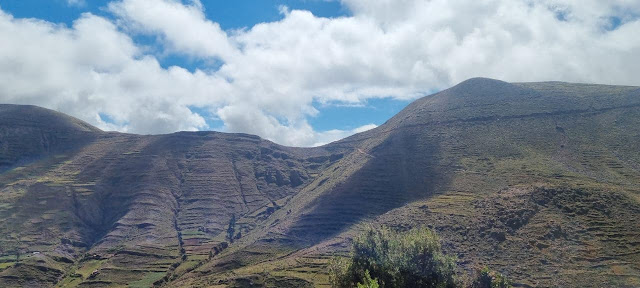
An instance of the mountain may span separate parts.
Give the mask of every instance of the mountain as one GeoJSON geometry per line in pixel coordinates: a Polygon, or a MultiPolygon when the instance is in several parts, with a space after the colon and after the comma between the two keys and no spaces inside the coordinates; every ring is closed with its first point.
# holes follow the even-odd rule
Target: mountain
{"type": "Polygon", "coordinates": [[[43,155],[61,153],[75,149],[79,144],[92,140],[92,134],[100,131],[100,130],[82,121],[58,112],[34,106],[8,105],[0,105],[0,171],[3,171],[15,165],[20,161],[24,162],[43,155]]]}
{"type": "Polygon", "coordinates": [[[350,238],[366,225],[385,225],[402,230],[425,225],[439,232],[446,252],[457,255],[461,269],[467,271],[484,264],[509,276],[517,286],[634,287],[640,286],[640,115],[640,87],[628,87],[550,82],[538,83],[510,83],[478,77],[416,101],[379,127],[318,148],[284,147],[251,135],[208,132],[188,132],[148,136],[103,132],[75,118],[33,106],[0,105],[0,236],[0,286],[35,286],[94,287],[126,285],[137,287],[159,286],[284,287],[327,286],[326,262],[331,256],[348,252],[350,238]]]}

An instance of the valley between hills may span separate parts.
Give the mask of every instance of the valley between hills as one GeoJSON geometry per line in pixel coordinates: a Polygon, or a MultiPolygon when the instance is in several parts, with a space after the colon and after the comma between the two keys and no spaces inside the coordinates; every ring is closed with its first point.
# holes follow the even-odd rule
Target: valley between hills
{"type": "Polygon", "coordinates": [[[326,265],[331,256],[348,254],[350,239],[367,226],[387,226],[400,231],[425,226],[439,233],[445,253],[457,256],[460,269],[467,273],[484,264],[508,276],[516,287],[640,287],[640,87],[596,85],[555,82],[511,83],[476,77],[435,94],[417,100],[379,127],[317,148],[284,147],[252,135],[211,132],[181,132],[165,135],[139,135],[102,131],[76,118],[36,106],[0,105],[0,287],[329,287],[326,265]]]}

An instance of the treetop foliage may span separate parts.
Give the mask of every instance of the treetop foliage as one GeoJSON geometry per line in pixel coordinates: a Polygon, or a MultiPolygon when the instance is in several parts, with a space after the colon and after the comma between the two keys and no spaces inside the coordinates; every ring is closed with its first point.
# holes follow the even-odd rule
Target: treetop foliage
{"type": "Polygon", "coordinates": [[[376,228],[370,227],[354,239],[350,258],[338,257],[332,260],[329,269],[331,285],[336,288],[355,287],[361,288],[416,287],[451,288],[469,286],[473,288],[504,288],[511,287],[506,278],[485,268],[478,272],[473,282],[469,285],[462,284],[461,278],[456,276],[456,258],[443,253],[438,235],[426,228],[418,228],[403,232],[396,232],[386,227],[376,228]]]}

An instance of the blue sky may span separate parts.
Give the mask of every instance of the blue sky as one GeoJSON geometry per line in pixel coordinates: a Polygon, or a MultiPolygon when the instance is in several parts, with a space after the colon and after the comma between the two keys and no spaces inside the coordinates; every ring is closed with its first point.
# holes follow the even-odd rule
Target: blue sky
{"type": "Polygon", "coordinates": [[[31,104],[57,110],[79,118],[104,130],[143,134],[160,134],[181,131],[212,130],[254,134],[281,144],[295,146],[314,146],[340,139],[383,123],[417,98],[448,88],[472,77],[486,77],[512,82],[557,81],[628,85],[639,85],[638,70],[640,66],[640,1],[616,0],[501,0],[487,1],[465,0],[232,0],[0,0],[0,103],[31,104]]]}
{"type": "MultiPolygon", "coordinates": [[[[349,11],[342,6],[339,1],[307,0],[204,0],[200,1],[205,7],[205,12],[208,18],[220,24],[224,30],[246,28],[262,22],[272,22],[282,19],[278,7],[284,5],[292,9],[299,9],[311,11],[314,15],[322,17],[335,17],[348,15],[349,11]]],[[[67,0],[1,0],[0,6],[4,10],[10,12],[16,17],[31,17],[69,25],[83,13],[88,12],[99,15],[110,17],[109,13],[102,10],[111,0],[95,0],[85,1],[78,5],[70,5],[67,0]]]]}
{"type": "MultiPolygon", "coordinates": [[[[307,10],[319,17],[326,17],[331,18],[351,15],[349,11],[339,1],[301,0],[202,0],[206,17],[210,20],[218,23],[225,30],[230,30],[250,28],[259,23],[279,21],[284,17],[278,9],[283,4],[292,10],[307,10]]],[[[340,130],[351,130],[369,124],[379,125],[383,123],[409,104],[411,100],[397,100],[389,97],[367,100],[358,105],[329,105],[317,103],[312,104],[320,112],[316,115],[309,118],[309,122],[316,131],[340,130]]],[[[36,18],[55,23],[62,23],[69,26],[84,13],[88,12],[108,18],[114,18],[105,8],[110,0],[97,0],[85,1],[80,5],[71,5],[65,0],[0,0],[0,7],[18,18],[36,18]]],[[[194,72],[196,68],[209,69],[210,64],[193,58],[172,54],[157,55],[162,67],[179,66],[194,72]]],[[[210,130],[221,130],[225,124],[206,110],[196,107],[189,108],[204,117],[210,130]]],[[[153,37],[134,35],[134,41],[146,45],[155,45],[153,37]]],[[[108,122],[114,122],[108,114],[100,113],[102,120],[108,122]]]]}

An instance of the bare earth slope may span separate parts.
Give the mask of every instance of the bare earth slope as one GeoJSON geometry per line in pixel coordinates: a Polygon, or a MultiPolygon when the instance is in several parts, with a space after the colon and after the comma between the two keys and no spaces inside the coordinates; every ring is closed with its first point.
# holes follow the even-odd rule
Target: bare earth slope
{"type": "Polygon", "coordinates": [[[5,172],[0,175],[0,236],[0,282],[0,286],[38,285],[43,286],[171,286],[265,286],[278,287],[327,286],[326,265],[329,256],[346,252],[350,238],[365,222],[405,229],[418,226],[432,226],[442,237],[446,251],[457,254],[463,270],[486,264],[510,276],[518,286],[640,286],[640,169],[640,88],[630,87],[558,83],[509,83],[481,78],[468,80],[450,89],[419,99],[380,127],[319,148],[288,148],[249,135],[201,132],[146,136],[102,132],[75,119],[40,108],[25,107],[31,114],[56,115],[58,120],[40,121],[5,116],[22,106],[0,106],[0,154],[5,172]]]}

